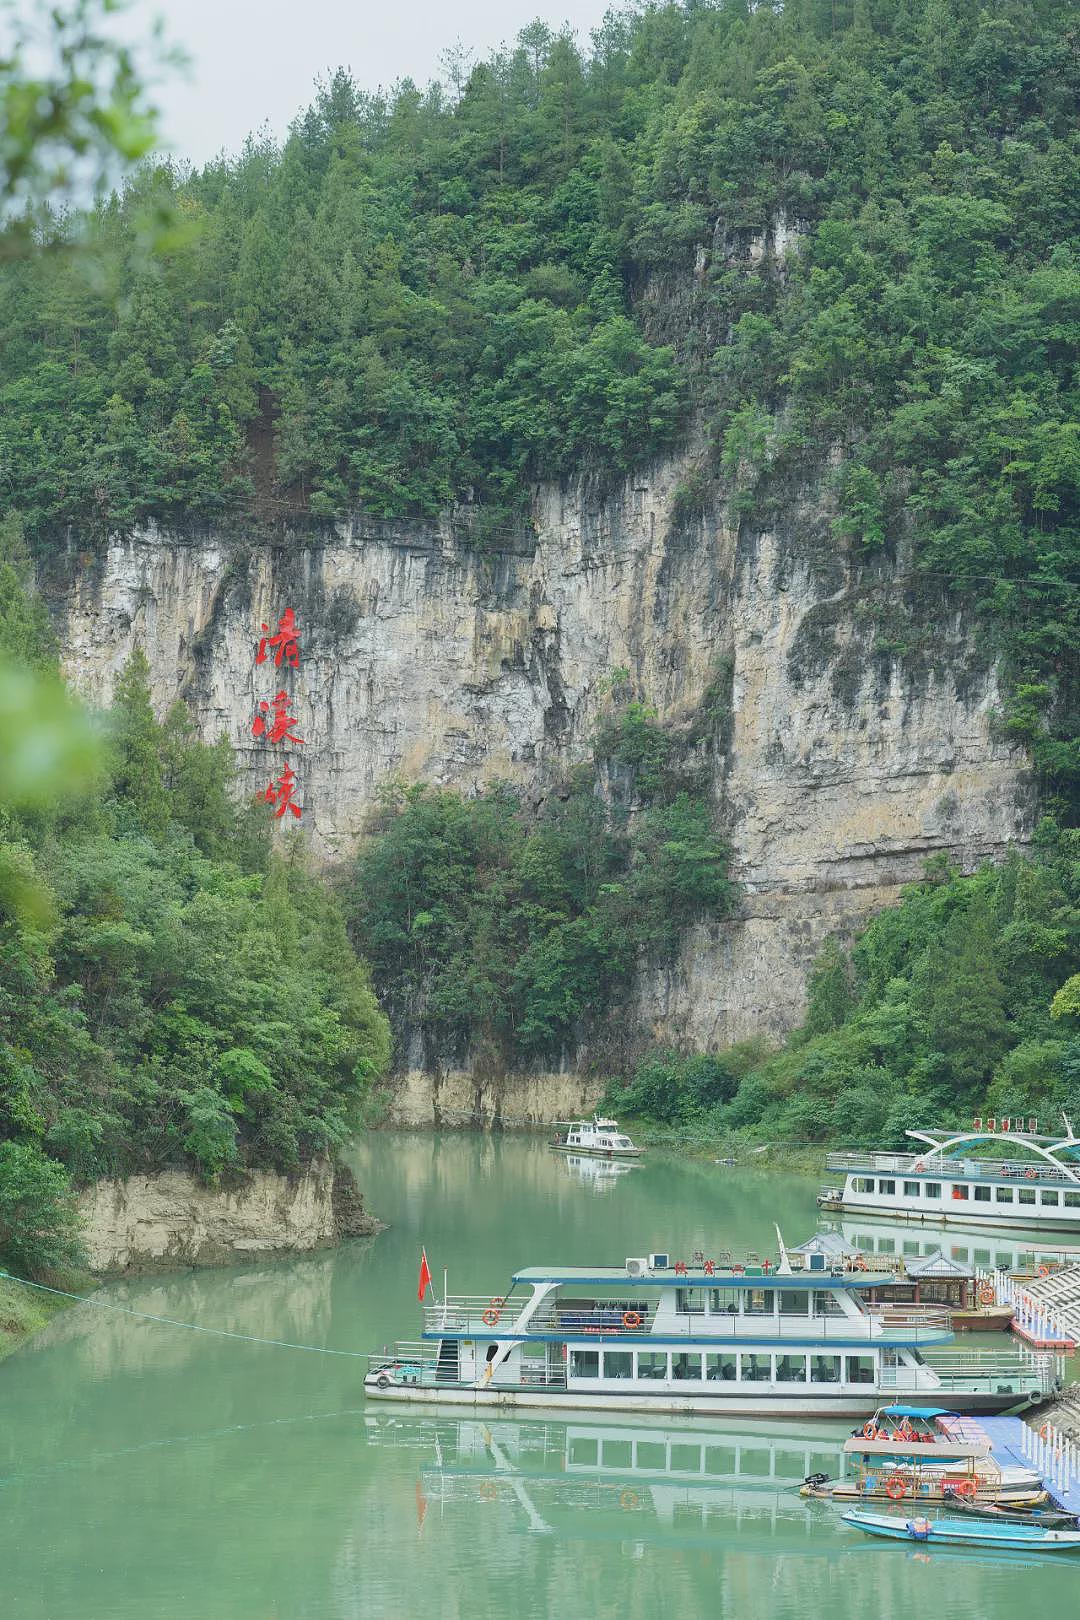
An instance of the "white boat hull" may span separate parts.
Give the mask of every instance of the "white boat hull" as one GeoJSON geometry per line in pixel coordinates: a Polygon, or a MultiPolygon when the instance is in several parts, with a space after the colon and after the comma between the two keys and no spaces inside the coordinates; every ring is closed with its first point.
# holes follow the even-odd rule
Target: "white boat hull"
{"type": "MultiPolygon", "coordinates": [[[[687,1396],[661,1391],[654,1393],[588,1393],[557,1389],[483,1388],[409,1384],[380,1386],[377,1375],[371,1375],[364,1381],[365,1398],[430,1405],[608,1412],[635,1412],[656,1415],[706,1415],[718,1419],[747,1416],[773,1418],[865,1418],[884,1400],[892,1399],[896,1391],[883,1391],[867,1386],[864,1394],[844,1393],[755,1395],[750,1393],[687,1396]]],[[[986,1392],[964,1393],[952,1390],[945,1398],[969,1413],[994,1413],[1025,1406],[1023,1395],[996,1396],[986,1392]]]]}
{"type": "Polygon", "coordinates": [[[970,1229],[1010,1228],[1038,1231],[1048,1237],[1051,1232],[1080,1233],[1080,1213],[1059,1216],[1051,1220],[1047,1218],[1048,1212],[1035,1209],[1029,1214],[1008,1212],[1001,1206],[987,1206],[985,1215],[977,1212],[929,1211],[904,1206],[901,1202],[890,1204],[862,1202],[847,1197],[843,1200],[819,1200],[819,1206],[825,1215],[866,1216],[893,1221],[903,1221],[931,1227],[960,1227],[970,1229]]]}

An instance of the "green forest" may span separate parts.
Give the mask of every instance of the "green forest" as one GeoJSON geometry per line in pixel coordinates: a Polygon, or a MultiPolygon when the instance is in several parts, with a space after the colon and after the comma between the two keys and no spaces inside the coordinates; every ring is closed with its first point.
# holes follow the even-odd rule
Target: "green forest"
{"type": "MultiPolygon", "coordinates": [[[[346,1138],[389,1059],[389,1029],[418,1031],[427,1054],[478,1053],[504,1065],[557,1061],[582,1040],[618,1073],[612,1101],[667,1126],[802,1140],[895,1140],[905,1125],[980,1109],[1045,1112],[1080,1101],[1077,783],[1080,245],[1078,15],[1069,0],[776,0],[686,0],[616,8],[586,44],[537,22],[485,61],[450,52],[444,82],[371,94],[337,71],[280,143],[261,135],[203,168],[149,155],[88,211],[30,208],[5,174],[0,275],[0,651],[6,693],[31,680],[45,738],[69,725],[48,620],[30,577],[73,539],[84,554],[144,520],[284,539],[352,513],[451,521],[462,542],[485,551],[529,539],[536,481],[587,475],[601,493],[650,456],[696,447],[677,505],[687,520],[712,507],[749,531],[801,487],[826,492],[836,550],[851,573],[885,564],[974,616],[982,649],[1001,657],[1005,695],[997,726],[1033,752],[1047,813],[1031,855],[969,877],[935,867],[853,945],[828,947],[814,974],[807,1024],[783,1049],[621,1057],[616,1035],[639,961],[671,952],[688,920],[728,915],[738,902],[708,787],[636,692],[615,693],[591,756],[534,811],[498,785],[471,799],[422,785],[387,789],[379,828],[333,885],[270,850],[265,818],[236,803],[227,749],[198,741],[183,707],[155,718],[141,656],[125,668],[98,745],[82,736],[82,786],[38,796],[18,790],[15,749],[0,801],[0,1243],[11,1264],[45,1267],[71,1252],[71,1228],[25,1212],[63,1209],[67,1179],[182,1162],[211,1179],[248,1165],[291,1169],[346,1138]]],[[[124,60],[109,119],[75,127],[137,159],[152,143],[124,60]]]]}

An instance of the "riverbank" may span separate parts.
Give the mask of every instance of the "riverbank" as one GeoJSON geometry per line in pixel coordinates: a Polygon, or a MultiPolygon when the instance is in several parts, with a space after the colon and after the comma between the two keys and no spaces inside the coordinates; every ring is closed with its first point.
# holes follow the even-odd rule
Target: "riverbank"
{"type": "MultiPolygon", "coordinates": [[[[57,1295],[46,1294],[0,1276],[0,1362],[49,1324],[53,1318],[77,1301],[57,1295]]],[[[94,1287],[93,1279],[80,1274],[77,1278],[64,1277],[63,1285],[74,1291],[85,1291],[94,1287]]]]}

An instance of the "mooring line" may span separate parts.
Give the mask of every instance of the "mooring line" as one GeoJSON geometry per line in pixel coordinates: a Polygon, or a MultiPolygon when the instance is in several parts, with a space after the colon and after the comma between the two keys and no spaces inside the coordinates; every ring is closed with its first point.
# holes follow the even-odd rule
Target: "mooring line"
{"type": "Polygon", "coordinates": [[[205,1334],[262,1345],[325,1355],[358,1359],[366,1359],[368,1352],[349,1351],[269,1339],[195,1324],[140,1311],[105,1300],[32,1282],[0,1269],[0,1277],[35,1290],[85,1303],[96,1308],[111,1310],[137,1318],[205,1334]]]}

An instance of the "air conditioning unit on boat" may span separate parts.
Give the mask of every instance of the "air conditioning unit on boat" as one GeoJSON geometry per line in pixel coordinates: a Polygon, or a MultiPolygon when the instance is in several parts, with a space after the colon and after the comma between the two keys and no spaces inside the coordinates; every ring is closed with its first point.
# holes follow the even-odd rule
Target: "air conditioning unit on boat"
{"type": "Polygon", "coordinates": [[[639,1277],[647,1275],[651,1269],[648,1257],[627,1257],[625,1261],[625,1269],[628,1276],[639,1277]]]}
{"type": "Polygon", "coordinates": [[[651,1270],[656,1271],[665,1270],[669,1268],[670,1261],[668,1253],[654,1253],[649,1256],[649,1266],[651,1270]]]}

